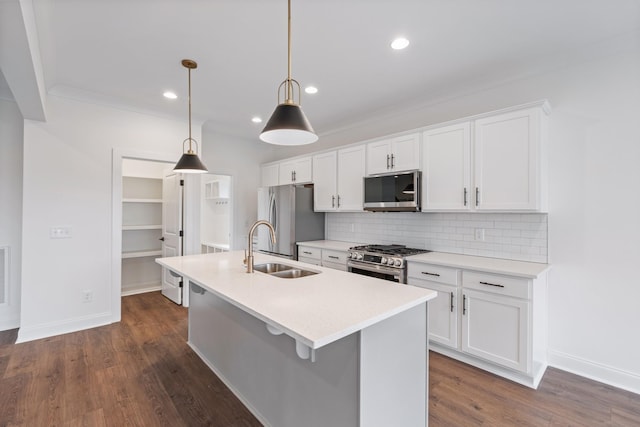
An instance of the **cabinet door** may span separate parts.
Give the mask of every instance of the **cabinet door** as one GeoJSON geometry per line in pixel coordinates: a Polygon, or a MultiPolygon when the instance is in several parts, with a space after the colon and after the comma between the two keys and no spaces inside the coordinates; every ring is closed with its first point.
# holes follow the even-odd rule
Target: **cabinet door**
{"type": "Polygon", "coordinates": [[[307,183],[312,181],[312,162],[311,157],[304,157],[306,158],[295,159],[288,161],[281,162],[279,165],[279,185],[290,184],[298,184],[307,183]]]}
{"type": "Polygon", "coordinates": [[[439,344],[456,349],[458,348],[458,304],[457,287],[434,282],[409,278],[408,284],[434,290],[438,292],[437,297],[429,302],[428,309],[429,320],[428,329],[428,339],[439,344]]]}
{"type": "Polygon", "coordinates": [[[294,182],[297,184],[308,183],[312,182],[312,157],[304,157],[306,158],[297,159],[295,162],[294,177],[294,182]]]}
{"type": "Polygon", "coordinates": [[[479,210],[539,210],[540,190],[539,180],[540,176],[539,154],[541,138],[541,111],[537,109],[528,109],[480,119],[475,122],[475,207],[479,210]]]}
{"type": "Polygon", "coordinates": [[[471,209],[471,175],[470,171],[471,165],[471,144],[470,123],[467,122],[427,131],[423,135],[423,180],[422,211],[428,211],[437,210],[462,211],[471,209]]]}
{"type": "Polygon", "coordinates": [[[338,193],[337,208],[341,211],[363,211],[363,206],[364,188],[363,179],[365,175],[365,145],[338,150],[338,158],[337,183],[338,193]]]}
{"type": "Polygon", "coordinates": [[[531,358],[529,354],[528,338],[530,303],[525,300],[469,290],[463,288],[462,341],[461,349],[465,352],[506,367],[527,373],[531,371],[531,358]]]}
{"type": "Polygon", "coordinates": [[[391,159],[390,156],[390,148],[391,142],[388,140],[383,140],[381,141],[373,142],[366,145],[366,169],[368,175],[378,174],[390,172],[391,159]]]}
{"type": "Polygon", "coordinates": [[[397,137],[392,140],[391,147],[391,154],[390,165],[392,171],[398,171],[415,170],[420,168],[420,145],[419,134],[412,134],[399,137],[397,137]]]}
{"type": "Polygon", "coordinates": [[[261,166],[261,186],[266,187],[276,186],[279,185],[279,164],[271,164],[269,165],[265,165],[261,166]]]}
{"type": "Polygon", "coordinates": [[[295,161],[289,161],[287,162],[283,162],[279,164],[279,185],[292,184],[293,182],[293,173],[295,169],[295,161]]]}
{"type": "Polygon", "coordinates": [[[337,207],[337,195],[336,191],[337,183],[337,155],[336,151],[331,151],[313,156],[314,184],[314,211],[335,211],[337,207]]]}

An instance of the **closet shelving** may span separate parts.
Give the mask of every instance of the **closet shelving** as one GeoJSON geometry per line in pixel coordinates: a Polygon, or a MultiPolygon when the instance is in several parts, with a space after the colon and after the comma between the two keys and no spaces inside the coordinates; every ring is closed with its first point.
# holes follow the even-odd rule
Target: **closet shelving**
{"type": "Polygon", "coordinates": [[[161,280],[161,267],[155,263],[155,258],[160,257],[162,253],[161,236],[162,238],[162,178],[157,178],[130,176],[123,176],[123,192],[122,207],[123,211],[122,224],[122,291],[123,295],[159,289],[161,280]]]}

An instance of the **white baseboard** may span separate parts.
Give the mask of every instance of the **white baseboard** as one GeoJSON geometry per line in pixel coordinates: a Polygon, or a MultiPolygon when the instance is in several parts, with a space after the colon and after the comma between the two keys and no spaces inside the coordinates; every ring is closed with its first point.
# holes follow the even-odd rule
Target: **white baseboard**
{"type": "Polygon", "coordinates": [[[20,324],[20,321],[19,317],[15,317],[17,318],[1,319],[0,320],[0,331],[4,331],[19,328],[20,324]]]}
{"type": "Polygon", "coordinates": [[[125,290],[122,291],[121,296],[128,296],[145,293],[149,292],[160,291],[162,288],[160,284],[154,283],[153,285],[142,288],[137,289],[125,290]]]}
{"type": "Polygon", "coordinates": [[[106,312],[89,316],[32,326],[25,327],[21,327],[19,331],[16,343],[20,343],[49,337],[78,331],[95,327],[107,325],[113,322],[112,313],[106,312]]]}
{"type": "Polygon", "coordinates": [[[576,357],[562,352],[550,350],[548,355],[549,357],[549,365],[556,368],[606,384],[635,393],[640,394],[640,375],[576,357]]]}

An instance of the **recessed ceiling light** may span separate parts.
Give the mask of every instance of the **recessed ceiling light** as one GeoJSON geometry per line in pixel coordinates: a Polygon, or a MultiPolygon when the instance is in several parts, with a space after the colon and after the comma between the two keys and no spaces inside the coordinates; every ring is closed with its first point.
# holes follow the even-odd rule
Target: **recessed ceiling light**
{"type": "Polygon", "coordinates": [[[167,91],[163,93],[163,95],[164,97],[170,99],[177,99],[177,95],[173,92],[169,91],[167,91]]]}
{"type": "Polygon", "coordinates": [[[308,94],[315,94],[319,91],[318,90],[316,87],[312,86],[308,86],[305,88],[305,92],[308,94]]]}
{"type": "Polygon", "coordinates": [[[256,116],[251,119],[253,123],[261,123],[262,121],[263,120],[259,117],[256,116]]]}
{"type": "Polygon", "coordinates": [[[392,41],[391,45],[392,49],[396,50],[400,50],[405,48],[410,44],[409,40],[403,37],[399,37],[392,41]]]}

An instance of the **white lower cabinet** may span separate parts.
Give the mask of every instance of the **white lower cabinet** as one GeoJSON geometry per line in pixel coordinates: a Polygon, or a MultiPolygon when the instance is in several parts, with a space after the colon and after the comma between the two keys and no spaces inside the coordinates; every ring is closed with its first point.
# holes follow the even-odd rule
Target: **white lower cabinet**
{"type": "Polygon", "coordinates": [[[315,265],[322,266],[339,270],[347,271],[347,252],[330,249],[320,249],[320,248],[298,245],[298,261],[304,262],[315,265]]]}
{"type": "Polygon", "coordinates": [[[526,373],[530,371],[530,356],[528,339],[530,303],[524,300],[496,295],[489,292],[480,292],[463,288],[463,305],[461,350],[465,352],[509,368],[526,373]]]}
{"type": "Polygon", "coordinates": [[[429,302],[429,314],[428,337],[433,350],[536,389],[547,366],[546,275],[534,279],[487,273],[408,261],[408,284],[438,291],[438,298],[429,302]]]}

